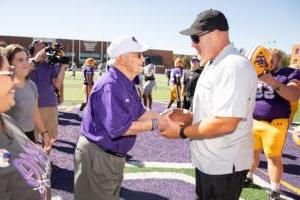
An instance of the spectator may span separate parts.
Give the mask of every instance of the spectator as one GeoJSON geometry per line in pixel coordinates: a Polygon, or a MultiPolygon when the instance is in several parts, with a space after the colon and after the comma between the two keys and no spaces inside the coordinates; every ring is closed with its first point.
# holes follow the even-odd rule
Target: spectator
{"type": "Polygon", "coordinates": [[[50,181],[51,169],[49,157],[35,144],[30,141],[18,127],[10,117],[5,114],[9,109],[15,105],[13,83],[12,76],[13,78],[13,68],[10,67],[8,62],[1,49],[0,50],[0,129],[0,186],[0,199],[22,199],[26,200],[37,199],[51,200],[51,186],[50,181]]]}
{"type": "Polygon", "coordinates": [[[198,79],[202,71],[204,66],[201,66],[200,68],[200,61],[197,57],[193,57],[190,61],[191,69],[185,73],[184,73],[183,77],[182,96],[181,94],[182,100],[182,108],[187,109],[189,109],[188,110],[192,108],[192,105],[194,94],[198,79]]]}
{"type": "Polygon", "coordinates": [[[57,107],[58,103],[56,94],[55,93],[55,89],[60,91],[63,86],[63,82],[65,73],[65,69],[68,68],[68,64],[51,64],[46,62],[46,58],[45,48],[47,45],[47,43],[41,40],[34,40],[28,49],[32,58],[30,60],[33,69],[31,72],[31,79],[36,85],[38,89],[38,104],[42,120],[48,132],[44,134],[44,150],[50,154],[51,148],[57,137],[58,131],[58,114],[57,107]]]}
{"type": "Polygon", "coordinates": [[[40,133],[44,134],[48,132],[47,131],[44,125],[39,111],[38,104],[38,91],[35,83],[29,79],[29,56],[27,50],[23,47],[17,44],[12,44],[5,47],[4,51],[8,59],[9,64],[15,67],[15,75],[14,79],[16,80],[15,89],[15,98],[16,104],[7,113],[18,125],[29,139],[31,139],[35,144],[36,140],[34,132],[35,126],[40,133]]]}
{"type": "Polygon", "coordinates": [[[165,69],[165,73],[167,80],[167,85],[169,85],[170,79],[170,75],[171,71],[170,67],[166,67],[165,69]]]}
{"type": "Polygon", "coordinates": [[[152,108],[152,91],[156,84],[155,79],[155,64],[154,66],[151,62],[150,56],[145,59],[145,65],[143,70],[144,78],[145,82],[143,90],[143,94],[144,106],[149,108],[147,109],[151,110],[152,108]]]}
{"type": "Polygon", "coordinates": [[[71,68],[72,72],[72,76],[75,81],[76,72],[77,70],[77,66],[75,62],[73,62],[71,68]]]}

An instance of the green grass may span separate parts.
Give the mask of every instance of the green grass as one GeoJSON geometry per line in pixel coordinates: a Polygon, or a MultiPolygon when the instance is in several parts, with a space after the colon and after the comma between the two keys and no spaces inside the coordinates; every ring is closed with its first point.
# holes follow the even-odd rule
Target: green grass
{"type": "Polygon", "coordinates": [[[140,172],[171,172],[180,173],[193,177],[195,176],[195,170],[193,169],[185,169],[169,168],[154,168],[148,167],[144,168],[130,167],[126,167],[124,171],[125,173],[140,172]]]}
{"type": "MultiPolygon", "coordinates": [[[[63,105],[66,106],[72,106],[80,104],[84,101],[85,97],[84,95],[83,84],[82,72],[77,72],[76,74],[76,78],[74,81],[72,76],[72,72],[66,72],[64,82],[64,101],[63,105]]],[[[164,102],[168,102],[169,98],[169,87],[167,84],[167,80],[165,76],[163,75],[158,74],[157,76],[156,74],[156,87],[153,92],[153,100],[156,101],[164,102]]],[[[98,73],[96,71],[95,81],[98,77],[98,73]]]]}

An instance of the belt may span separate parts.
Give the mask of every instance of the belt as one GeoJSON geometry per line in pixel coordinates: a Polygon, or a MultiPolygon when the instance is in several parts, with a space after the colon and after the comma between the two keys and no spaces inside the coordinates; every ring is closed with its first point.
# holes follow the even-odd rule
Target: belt
{"type": "Polygon", "coordinates": [[[115,152],[110,150],[106,150],[102,149],[102,150],[111,155],[123,158],[125,158],[125,155],[121,153],[115,152]]]}
{"type": "Polygon", "coordinates": [[[84,137],[88,141],[95,145],[95,147],[99,148],[103,151],[111,155],[123,158],[125,158],[125,154],[120,153],[112,151],[113,150],[106,150],[98,145],[94,142],[90,140],[90,139],[83,135],[79,136],[81,137],[84,137]]]}

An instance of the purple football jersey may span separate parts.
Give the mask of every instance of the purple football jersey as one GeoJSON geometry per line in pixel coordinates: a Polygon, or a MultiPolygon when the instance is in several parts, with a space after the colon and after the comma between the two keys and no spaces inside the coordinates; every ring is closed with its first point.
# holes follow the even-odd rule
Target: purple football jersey
{"type": "MultiPolygon", "coordinates": [[[[256,97],[256,103],[254,112],[253,117],[259,120],[267,120],[269,121],[273,119],[280,118],[289,118],[290,114],[291,114],[290,103],[279,95],[275,89],[268,85],[262,82],[259,82],[258,85],[256,97]]],[[[278,81],[284,84],[288,84],[292,80],[300,80],[300,70],[291,68],[285,67],[272,74],[277,81],[278,81]]]]}

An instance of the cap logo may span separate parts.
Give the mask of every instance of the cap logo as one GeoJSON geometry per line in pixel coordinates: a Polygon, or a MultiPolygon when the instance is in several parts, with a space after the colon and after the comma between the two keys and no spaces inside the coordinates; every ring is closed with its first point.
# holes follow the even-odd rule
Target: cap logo
{"type": "Polygon", "coordinates": [[[268,64],[266,59],[264,55],[261,55],[257,56],[257,57],[254,63],[255,64],[257,64],[261,67],[267,67],[268,64]]]}
{"type": "Polygon", "coordinates": [[[132,37],[132,40],[137,43],[138,43],[138,42],[135,37],[132,37]]]}

